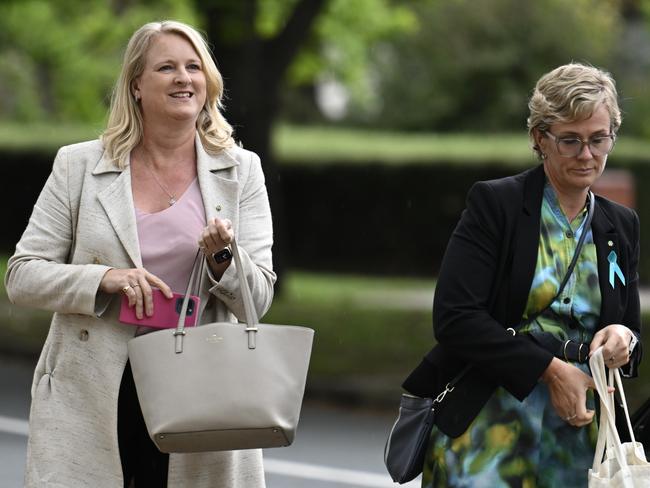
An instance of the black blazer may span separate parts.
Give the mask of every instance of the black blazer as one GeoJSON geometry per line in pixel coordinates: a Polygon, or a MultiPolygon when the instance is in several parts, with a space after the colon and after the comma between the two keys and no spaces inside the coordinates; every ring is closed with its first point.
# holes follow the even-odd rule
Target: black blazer
{"type": "MultiPolygon", "coordinates": [[[[473,419],[497,386],[501,386],[522,401],[534,388],[553,356],[523,335],[513,336],[505,329],[519,325],[524,311],[535,270],[538,250],[541,208],[545,178],[543,166],[539,166],[514,176],[475,184],[468,193],[466,207],[457,226],[450,239],[443,259],[434,297],[434,333],[438,343],[403,384],[407,391],[420,396],[437,395],[449,380],[469,363],[475,365],[457,390],[444,405],[449,417],[448,422],[458,424],[452,428],[461,429],[473,419]]],[[[602,303],[598,329],[615,322],[629,327],[640,339],[640,313],[637,264],[639,257],[639,220],[634,211],[603,198],[597,195],[592,223],[593,236],[597,251],[598,270],[602,303]],[[611,250],[617,251],[619,265],[626,279],[625,287],[617,278],[613,289],[609,283],[609,264],[607,257],[611,250]]],[[[635,376],[642,349],[639,343],[624,373],[635,376]]]]}

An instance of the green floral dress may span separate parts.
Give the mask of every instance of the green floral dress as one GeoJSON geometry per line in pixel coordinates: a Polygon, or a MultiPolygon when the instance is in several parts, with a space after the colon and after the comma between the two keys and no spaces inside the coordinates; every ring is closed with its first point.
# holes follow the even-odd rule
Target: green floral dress
{"type": "MultiPolygon", "coordinates": [[[[574,428],[558,417],[552,406],[546,385],[540,382],[522,403],[501,388],[497,390],[465,433],[457,439],[451,439],[434,428],[425,461],[422,486],[426,488],[443,487],[491,488],[510,487],[587,487],[587,471],[592,465],[597,433],[596,421],[583,428],[574,428]]],[[[549,309],[520,331],[541,330],[552,333],[562,340],[570,339],[581,342],[589,342],[595,332],[599,317],[601,302],[597,268],[596,249],[590,227],[581,254],[571,277],[562,293],[549,309]]],[[[544,308],[557,292],[574,253],[577,242],[584,229],[586,209],[570,223],[560,207],[552,186],[546,182],[541,212],[540,239],[536,268],[523,320],[544,308]]],[[[587,408],[594,409],[594,398],[590,390],[587,408]]],[[[587,365],[575,364],[589,374],[587,365]]]]}

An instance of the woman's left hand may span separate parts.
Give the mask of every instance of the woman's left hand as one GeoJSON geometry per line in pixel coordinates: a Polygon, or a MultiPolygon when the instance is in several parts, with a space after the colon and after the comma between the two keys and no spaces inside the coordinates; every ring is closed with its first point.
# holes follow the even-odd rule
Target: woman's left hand
{"type": "Polygon", "coordinates": [[[226,248],[234,240],[234,234],[231,221],[226,219],[213,218],[203,230],[198,241],[199,247],[207,258],[207,262],[213,274],[214,279],[219,281],[230,264],[230,259],[219,263],[214,259],[213,254],[226,248]]]}
{"type": "Polygon", "coordinates": [[[608,368],[618,368],[626,365],[629,361],[631,353],[629,346],[632,340],[633,332],[628,328],[621,324],[610,324],[596,333],[593,338],[590,347],[590,354],[594,352],[599,347],[603,346],[603,357],[608,368]]]}
{"type": "Polygon", "coordinates": [[[209,257],[213,254],[224,249],[231,243],[234,238],[234,234],[231,221],[228,219],[221,219],[214,217],[203,230],[198,241],[198,245],[206,256],[209,257]]]}

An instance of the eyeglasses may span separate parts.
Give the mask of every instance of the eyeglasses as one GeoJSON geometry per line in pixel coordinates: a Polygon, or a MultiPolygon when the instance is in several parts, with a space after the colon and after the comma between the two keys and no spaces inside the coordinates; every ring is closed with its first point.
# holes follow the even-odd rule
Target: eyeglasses
{"type": "Polygon", "coordinates": [[[615,134],[599,135],[591,137],[587,141],[574,136],[564,137],[557,137],[547,130],[543,132],[555,141],[558,152],[560,156],[570,158],[578,156],[582,152],[585,145],[587,145],[590,151],[593,156],[604,156],[610,153],[613,149],[616,137],[615,134]]]}

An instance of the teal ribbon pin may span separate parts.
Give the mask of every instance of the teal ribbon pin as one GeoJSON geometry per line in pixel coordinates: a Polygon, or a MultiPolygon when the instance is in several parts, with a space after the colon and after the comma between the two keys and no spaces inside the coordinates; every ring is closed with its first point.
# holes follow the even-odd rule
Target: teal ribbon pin
{"type": "Polygon", "coordinates": [[[626,284],[625,278],[620,267],[617,263],[617,254],[613,250],[608,254],[609,268],[609,282],[612,288],[614,288],[615,278],[615,273],[617,277],[618,276],[624,287],[626,284]]]}

